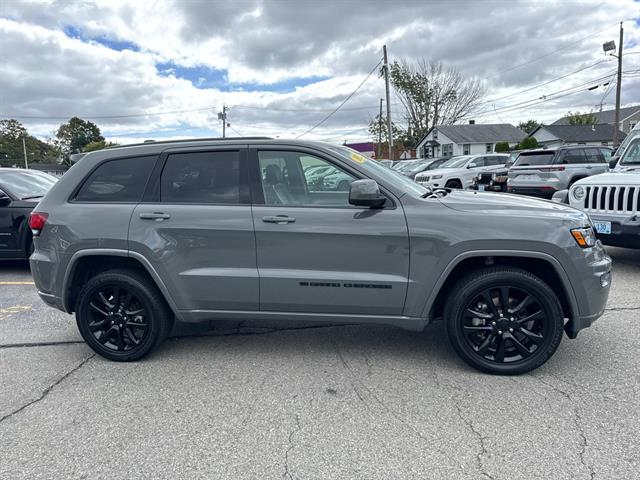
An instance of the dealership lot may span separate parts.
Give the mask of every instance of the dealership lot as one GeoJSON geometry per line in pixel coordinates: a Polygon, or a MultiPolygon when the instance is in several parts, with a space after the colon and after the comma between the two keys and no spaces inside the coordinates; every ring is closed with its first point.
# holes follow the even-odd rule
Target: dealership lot
{"type": "Polygon", "coordinates": [[[431,325],[423,335],[385,327],[229,323],[211,328],[178,328],[173,337],[145,361],[122,365],[98,358],[81,341],[72,317],[48,308],[38,299],[25,263],[0,263],[0,478],[386,478],[636,478],[639,470],[640,393],[639,312],[640,251],[608,248],[614,260],[614,281],[606,315],[574,341],[565,338],[555,356],[539,370],[519,377],[493,377],[476,372],[461,362],[449,348],[440,325],[431,325]]]}

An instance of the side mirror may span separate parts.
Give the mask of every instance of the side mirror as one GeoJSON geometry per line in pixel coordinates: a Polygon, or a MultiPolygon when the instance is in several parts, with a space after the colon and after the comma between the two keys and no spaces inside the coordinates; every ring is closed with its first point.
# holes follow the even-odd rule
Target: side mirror
{"type": "Polygon", "coordinates": [[[476,168],[477,166],[477,164],[475,163],[471,163],[466,167],[469,169],[476,168]]]}
{"type": "Polygon", "coordinates": [[[0,191],[0,206],[6,206],[10,204],[11,203],[11,199],[7,194],[2,191],[0,191]]]}
{"type": "Polygon", "coordinates": [[[569,190],[566,189],[555,192],[552,197],[552,201],[563,204],[569,204],[569,200],[568,196],[569,190]]]}
{"type": "Polygon", "coordinates": [[[349,196],[349,203],[358,206],[364,206],[372,208],[377,208],[382,206],[386,202],[386,197],[381,194],[379,187],[376,181],[369,179],[354,180],[350,185],[349,196]]]}
{"type": "Polygon", "coordinates": [[[618,160],[617,158],[611,158],[613,159],[609,160],[609,167],[610,169],[614,169],[616,167],[618,160]]]}

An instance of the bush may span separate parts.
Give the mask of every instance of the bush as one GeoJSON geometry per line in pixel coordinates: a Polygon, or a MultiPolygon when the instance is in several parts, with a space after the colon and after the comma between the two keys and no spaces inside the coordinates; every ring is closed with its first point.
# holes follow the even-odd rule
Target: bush
{"type": "Polygon", "coordinates": [[[493,150],[497,153],[502,152],[508,152],[509,150],[509,143],[507,142],[498,142],[495,145],[495,149],[493,150]]]}
{"type": "Polygon", "coordinates": [[[534,137],[526,137],[526,138],[522,140],[518,146],[518,149],[524,150],[527,149],[534,149],[538,147],[538,143],[536,138],[534,137]]]}

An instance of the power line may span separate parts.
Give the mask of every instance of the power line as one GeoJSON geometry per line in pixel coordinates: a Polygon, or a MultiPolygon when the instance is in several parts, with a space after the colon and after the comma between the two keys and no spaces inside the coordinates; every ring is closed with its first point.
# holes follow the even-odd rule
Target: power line
{"type": "Polygon", "coordinates": [[[20,115],[0,114],[1,117],[10,118],[36,119],[51,120],[67,120],[74,116],[86,119],[111,119],[128,118],[152,116],[157,116],[178,113],[183,113],[205,111],[212,111],[217,107],[208,107],[206,108],[180,110],[134,114],[116,115],[86,115],[76,114],[64,116],[46,116],[24,115],[20,115]]]}
{"type": "Polygon", "coordinates": [[[380,59],[379,61],[364,79],[352,93],[348,95],[342,103],[334,110],[326,116],[319,122],[309,129],[296,137],[296,139],[300,138],[305,135],[309,133],[321,125],[337,112],[346,102],[352,98],[370,77],[378,68],[382,62],[380,59]]]}

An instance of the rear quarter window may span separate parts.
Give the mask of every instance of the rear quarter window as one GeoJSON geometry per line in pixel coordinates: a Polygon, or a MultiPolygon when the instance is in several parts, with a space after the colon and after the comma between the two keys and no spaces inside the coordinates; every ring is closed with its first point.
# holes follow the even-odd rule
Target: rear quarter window
{"type": "Polygon", "coordinates": [[[157,156],[141,156],[110,160],[103,162],[88,176],[75,196],[74,200],[78,202],[124,203],[136,203],[141,201],[148,179],[155,164],[157,156]]]}

